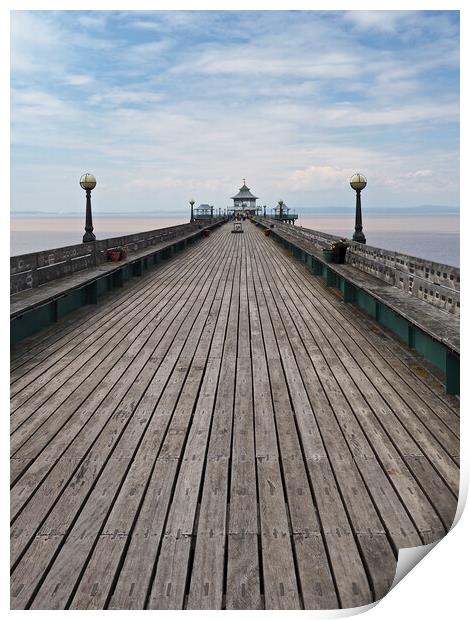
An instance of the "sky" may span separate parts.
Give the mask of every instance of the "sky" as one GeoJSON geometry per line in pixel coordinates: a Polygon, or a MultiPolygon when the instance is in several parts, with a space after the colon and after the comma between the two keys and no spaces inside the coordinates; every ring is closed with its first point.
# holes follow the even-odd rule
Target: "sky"
{"type": "Polygon", "coordinates": [[[11,211],[78,213],[84,208],[84,193],[78,183],[81,173],[91,172],[98,178],[92,204],[95,213],[178,212],[187,209],[190,198],[225,209],[244,179],[262,204],[273,206],[281,197],[293,210],[354,207],[354,194],[347,181],[356,170],[366,175],[369,184],[363,194],[363,207],[386,211],[430,205],[442,209],[459,207],[459,13],[440,11],[52,11],[12,11],[11,20],[11,211]]]}

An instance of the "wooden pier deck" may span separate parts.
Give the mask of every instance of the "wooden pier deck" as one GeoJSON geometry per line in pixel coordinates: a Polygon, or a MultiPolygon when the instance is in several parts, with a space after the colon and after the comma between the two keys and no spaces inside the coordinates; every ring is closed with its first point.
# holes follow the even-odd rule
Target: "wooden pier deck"
{"type": "Polygon", "coordinates": [[[444,536],[455,516],[459,481],[459,400],[449,395],[416,355],[354,307],[347,304],[256,227],[246,221],[244,234],[232,234],[229,224],[95,306],[87,306],[14,348],[12,360],[11,472],[12,476],[11,603],[13,608],[52,609],[192,609],[322,609],[365,605],[386,594],[394,578],[398,548],[426,544],[444,536]]]}

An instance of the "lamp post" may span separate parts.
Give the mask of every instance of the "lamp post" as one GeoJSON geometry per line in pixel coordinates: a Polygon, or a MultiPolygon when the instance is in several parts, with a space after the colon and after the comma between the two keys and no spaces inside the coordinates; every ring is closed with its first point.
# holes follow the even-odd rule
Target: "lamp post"
{"type": "Polygon", "coordinates": [[[283,207],[284,203],[282,199],[278,201],[279,209],[279,217],[280,221],[283,221],[283,207]]]}
{"type": "Polygon", "coordinates": [[[354,241],[366,244],[366,239],[363,231],[362,224],[361,191],[367,186],[367,180],[365,176],[359,173],[356,173],[351,177],[350,182],[352,189],[356,191],[356,201],[355,224],[355,231],[352,237],[354,241]]]}
{"type": "Polygon", "coordinates": [[[266,205],[263,206],[264,213],[264,217],[266,217],[266,205]]]}
{"type": "Polygon", "coordinates": [[[91,242],[96,240],[96,237],[93,233],[92,213],[91,208],[91,190],[95,188],[96,184],[95,176],[89,173],[86,173],[81,176],[80,181],[80,185],[86,192],[86,210],[85,233],[83,237],[83,243],[91,242]]]}
{"type": "Polygon", "coordinates": [[[194,198],[189,201],[189,203],[191,207],[190,222],[193,222],[194,220],[194,216],[193,209],[195,202],[194,198]]]}
{"type": "Polygon", "coordinates": [[[210,207],[211,219],[213,218],[213,213],[214,207],[212,204],[210,207]]]}

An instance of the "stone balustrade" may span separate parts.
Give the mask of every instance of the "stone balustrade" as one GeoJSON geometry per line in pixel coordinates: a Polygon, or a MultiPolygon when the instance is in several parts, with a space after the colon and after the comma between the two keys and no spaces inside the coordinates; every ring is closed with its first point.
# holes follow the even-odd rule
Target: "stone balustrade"
{"type": "Polygon", "coordinates": [[[10,290],[11,294],[37,287],[57,279],[106,262],[108,249],[126,246],[130,254],[151,246],[167,242],[190,233],[198,228],[198,223],[189,223],[143,232],[64,247],[10,257],[10,290]]]}
{"type": "MultiPolygon", "coordinates": [[[[348,240],[350,244],[346,256],[347,263],[388,283],[443,310],[456,315],[460,315],[460,269],[455,267],[416,257],[363,244],[348,240]]],[[[320,251],[330,246],[331,242],[338,241],[341,237],[302,227],[296,227],[272,221],[273,225],[286,233],[303,239],[311,243],[320,251]]],[[[267,218],[262,218],[265,223],[267,218]]]]}

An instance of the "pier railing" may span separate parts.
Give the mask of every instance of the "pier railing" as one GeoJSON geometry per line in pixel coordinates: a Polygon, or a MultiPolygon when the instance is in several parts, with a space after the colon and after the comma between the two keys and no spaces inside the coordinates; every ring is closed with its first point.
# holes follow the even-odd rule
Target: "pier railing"
{"type": "MultiPolygon", "coordinates": [[[[38,287],[49,282],[91,267],[95,267],[107,261],[107,251],[114,248],[126,246],[129,254],[135,253],[151,246],[158,245],[188,234],[198,229],[199,224],[195,222],[170,227],[105,239],[88,243],[84,243],[10,257],[10,280],[11,294],[38,287]]],[[[214,222],[220,218],[213,218],[214,222]]]]}
{"type": "MultiPolygon", "coordinates": [[[[347,263],[396,287],[441,309],[456,315],[460,315],[460,268],[443,264],[398,252],[382,249],[348,240],[350,244],[346,256],[347,263]]],[[[281,230],[310,242],[320,250],[327,248],[333,241],[338,241],[341,237],[301,227],[293,227],[273,220],[272,223],[281,230]]],[[[269,219],[263,218],[264,222],[269,219]]]]}

